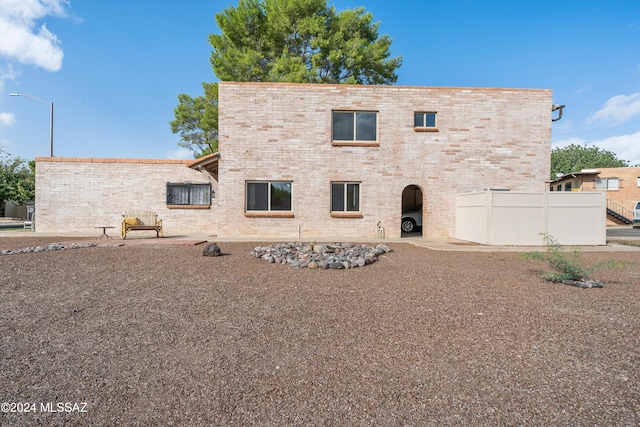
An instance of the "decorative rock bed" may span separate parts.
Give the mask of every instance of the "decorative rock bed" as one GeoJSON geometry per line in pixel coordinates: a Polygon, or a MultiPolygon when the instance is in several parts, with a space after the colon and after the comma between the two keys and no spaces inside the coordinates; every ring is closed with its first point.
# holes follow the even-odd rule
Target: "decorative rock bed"
{"type": "Polygon", "coordinates": [[[50,243],[52,244],[40,246],[29,247],[18,249],[12,249],[0,250],[0,255],[6,255],[24,253],[40,252],[60,250],[73,249],[101,246],[107,247],[108,246],[123,246],[122,243],[107,244],[85,243],[71,243],[67,244],[59,243],[50,243]]]}
{"type": "Polygon", "coordinates": [[[347,269],[361,267],[372,264],[378,260],[378,256],[393,251],[387,245],[380,243],[374,247],[362,244],[361,245],[345,243],[283,243],[267,246],[256,246],[250,255],[270,263],[286,264],[292,267],[315,269],[347,269]]]}

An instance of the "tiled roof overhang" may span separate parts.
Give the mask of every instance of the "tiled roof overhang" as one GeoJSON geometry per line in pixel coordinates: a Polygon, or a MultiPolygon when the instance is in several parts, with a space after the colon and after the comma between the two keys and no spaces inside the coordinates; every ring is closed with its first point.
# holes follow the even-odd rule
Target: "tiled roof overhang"
{"type": "Polygon", "coordinates": [[[199,171],[204,171],[211,175],[217,182],[218,178],[218,161],[220,157],[219,153],[213,153],[208,155],[201,157],[192,161],[187,162],[187,167],[199,171]]]}

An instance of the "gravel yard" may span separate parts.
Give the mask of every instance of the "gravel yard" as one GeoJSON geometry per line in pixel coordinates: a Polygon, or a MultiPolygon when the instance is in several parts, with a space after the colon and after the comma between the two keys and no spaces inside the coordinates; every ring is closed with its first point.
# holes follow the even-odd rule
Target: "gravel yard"
{"type": "MultiPolygon", "coordinates": [[[[517,253],[440,252],[405,244],[388,244],[394,250],[372,265],[349,270],[311,270],[266,263],[249,255],[256,243],[219,243],[224,255],[214,258],[201,256],[203,246],[161,245],[87,248],[0,256],[0,401],[35,404],[31,413],[0,413],[0,425],[169,425],[300,426],[493,425],[640,425],[640,257],[638,252],[584,253],[584,260],[613,259],[635,263],[627,268],[599,272],[595,278],[605,281],[605,289],[584,289],[545,282],[540,276],[548,267],[537,261],[520,260],[517,253]]],[[[62,240],[42,237],[0,238],[0,249],[31,246],[62,240]]]]}

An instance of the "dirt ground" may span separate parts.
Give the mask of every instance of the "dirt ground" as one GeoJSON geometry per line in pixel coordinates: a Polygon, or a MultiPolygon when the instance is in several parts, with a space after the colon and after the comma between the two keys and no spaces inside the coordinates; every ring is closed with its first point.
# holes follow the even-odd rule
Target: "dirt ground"
{"type": "MultiPolygon", "coordinates": [[[[545,282],[540,275],[549,268],[541,262],[520,259],[517,253],[440,252],[405,244],[389,244],[395,250],[370,266],[351,270],[309,270],[265,263],[249,256],[254,243],[219,243],[224,255],[217,258],[201,257],[203,246],[167,245],[100,247],[0,256],[0,377],[1,425],[141,425],[323,426],[528,425],[640,425],[640,261],[638,253],[584,253],[585,262],[613,259],[634,263],[626,268],[602,271],[593,278],[605,281],[605,289],[584,289],[545,282]]],[[[65,239],[28,237],[0,239],[0,249],[26,247],[65,239]]]]}

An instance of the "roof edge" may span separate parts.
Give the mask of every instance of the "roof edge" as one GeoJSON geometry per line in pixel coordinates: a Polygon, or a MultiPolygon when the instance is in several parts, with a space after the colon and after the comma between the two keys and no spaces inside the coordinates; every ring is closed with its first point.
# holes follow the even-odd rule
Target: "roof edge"
{"type": "Polygon", "coordinates": [[[145,164],[187,164],[189,160],[154,159],[119,158],[87,158],[65,157],[35,157],[35,162],[66,163],[122,163],[145,164]]]}

